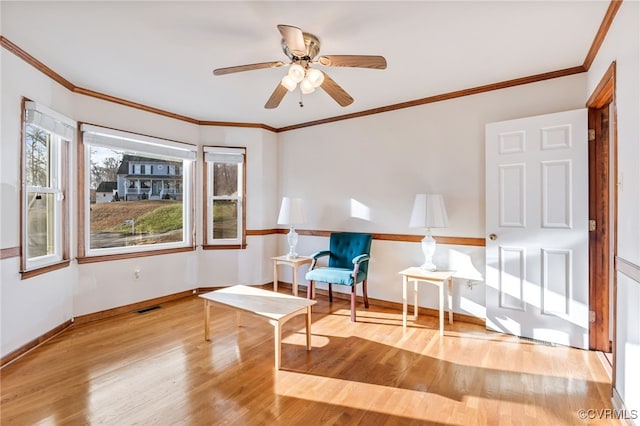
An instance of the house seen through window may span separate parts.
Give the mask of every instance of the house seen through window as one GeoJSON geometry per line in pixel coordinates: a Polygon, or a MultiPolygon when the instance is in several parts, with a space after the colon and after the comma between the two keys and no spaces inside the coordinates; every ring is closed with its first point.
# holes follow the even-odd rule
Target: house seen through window
{"type": "Polygon", "coordinates": [[[83,124],[83,143],[85,147],[86,172],[89,176],[86,209],[88,220],[88,239],[87,255],[94,255],[188,246],[192,244],[192,224],[190,191],[196,147],[171,141],[166,141],[83,124]],[[168,170],[181,171],[172,175],[168,170]]]}

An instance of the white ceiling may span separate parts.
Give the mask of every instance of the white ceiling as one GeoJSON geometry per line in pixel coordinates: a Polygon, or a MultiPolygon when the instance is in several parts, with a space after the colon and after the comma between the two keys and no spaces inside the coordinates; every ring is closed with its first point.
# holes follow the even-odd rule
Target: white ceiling
{"type": "Polygon", "coordinates": [[[279,127],[341,115],[492,83],[582,65],[609,4],[609,0],[573,1],[408,1],[335,1],[259,2],[230,1],[56,2],[4,1],[0,2],[2,35],[77,86],[200,120],[258,123],[279,127]],[[288,93],[276,110],[262,108],[287,68],[257,70],[213,77],[213,68],[287,59],[282,52],[277,24],[295,25],[317,36],[321,42],[321,54],[374,54],[386,56],[387,70],[348,68],[322,68],[356,100],[344,109],[321,90],[304,96],[304,108],[299,107],[299,91],[288,93]]]}

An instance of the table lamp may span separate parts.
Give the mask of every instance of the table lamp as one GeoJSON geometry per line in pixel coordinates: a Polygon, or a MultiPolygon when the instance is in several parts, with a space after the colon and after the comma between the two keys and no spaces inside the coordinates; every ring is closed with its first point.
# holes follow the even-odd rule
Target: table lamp
{"type": "Polygon", "coordinates": [[[422,249],[425,259],[424,264],[419,268],[430,271],[434,271],[438,268],[432,263],[432,258],[436,248],[436,243],[431,234],[431,228],[441,228],[448,227],[448,220],[443,198],[441,194],[416,194],[415,198],[409,226],[415,228],[426,228],[426,236],[422,239],[421,244],[422,249]]]}
{"type": "Polygon", "coordinates": [[[278,218],[278,224],[290,226],[290,230],[287,236],[287,240],[289,247],[289,252],[286,256],[290,259],[294,259],[298,257],[298,255],[295,251],[298,239],[298,235],[295,231],[295,226],[304,223],[303,202],[301,198],[297,198],[283,197],[278,218]]]}

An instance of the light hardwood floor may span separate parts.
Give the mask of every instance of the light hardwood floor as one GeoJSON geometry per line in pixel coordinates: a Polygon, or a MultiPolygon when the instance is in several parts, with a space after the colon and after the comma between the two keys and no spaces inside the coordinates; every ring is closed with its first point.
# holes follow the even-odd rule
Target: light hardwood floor
{"type": "MultiPolygon", "coordinates": [[[[577,414],[580,409],[611,409],[609,381],[595,353],[570,348],[547,346],[489,332],[480,326],[459,322],[446,326],[444,338],[439,336],[437,318],[423,315],[402,333],[401,311],[372,305],[367,311],[358,305],[358,323],[349,323],[349,302],[335,299],[331,305],[322,295],[313,310],[312,351],[305,351],[304,315],[293,319],[283,327],[282,371],[274,371],[273,326],[245,315],[237,329],[235,311],[221,308],[212,311],[212,342],[204,341],[203,301],[195,296],[163,304],[161,308],[142,314],[132,313],[71,328],[1,370],[1,425],[65,424],[146,425],[268,424],[298,425],[351,424],[374,425],[416,424],[466,425],[483,424],[561,425],[582,423],[577,414]]],[[[620,424],[611,420],[597,424],[620,424]]]]}

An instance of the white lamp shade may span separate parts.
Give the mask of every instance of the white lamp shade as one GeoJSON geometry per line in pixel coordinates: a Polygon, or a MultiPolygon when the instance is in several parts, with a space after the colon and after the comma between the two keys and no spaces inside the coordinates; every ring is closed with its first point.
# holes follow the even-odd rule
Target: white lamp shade
{"type": "Polygon", "coordinates": [[[443,198],[441,194],[416,194],[410,221],[409,226],[413,228],[441,228],[448,227],[448,219],[443,198]]]}
{"type": "Polygon", "coordinates": [[[282,78],[281,83],[288,91],[293,91],[297,87],[297,83],[287,74],[282,78]]]}
{"type": "Polygon", "coordinates": [[[315,88],[313,84],[308,78],[304,78],[300,83],[300,89],[303,94],[309,94],[315,91],[315,88]]]}
{"type": "Polygon", "coordinates": [[[305,75],[305,71],[303,67],[301,65],[297,64],[292,64],[289,69],[288,74],[292,79],[294,82],[299,83],[303,79],[305,75]]]}
{"type": "Polygon", "coordinates": [[[294,225],[303,224],[305,220],[303,208],[303,200],[300,198],[283,197],[281,204],[278,220],[278,224],[285,225],[294,225]]]}
{"type": "Polygon", "coordinates": [[[323,72],[317,69],[311,68],[309,68],[307,72],[307,78],[315,88],[319,87],[324,81],[324,76],[323,72]]]}

